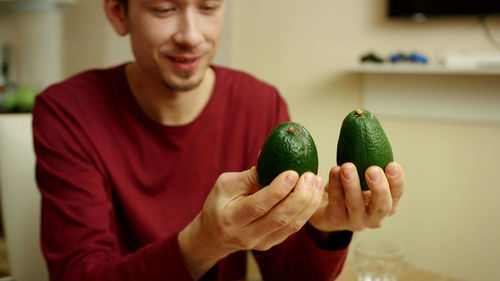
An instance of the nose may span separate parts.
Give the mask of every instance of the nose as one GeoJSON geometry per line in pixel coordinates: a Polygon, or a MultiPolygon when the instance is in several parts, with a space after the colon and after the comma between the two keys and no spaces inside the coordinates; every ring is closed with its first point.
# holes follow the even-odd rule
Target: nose
{"type": "Polygon", "coordinates": [[[201,43],[203,39],[203,34],[202,34],[196,12],[189,9],[186,9],[182,14],[179,19],[178,28],[174,38],[175,43],[183,47],[187,48],[191,48],[195,47],[201,43]]]}

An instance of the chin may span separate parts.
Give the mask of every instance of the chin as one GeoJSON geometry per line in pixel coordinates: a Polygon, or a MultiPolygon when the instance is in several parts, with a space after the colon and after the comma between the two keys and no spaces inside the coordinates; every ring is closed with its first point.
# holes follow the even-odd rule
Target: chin
{"type": "Polygon", "coordinates": [[[202,83],[203,79],[202,78],[195,81],[186,81],[178,82],[165,80],[164,82],[165,86],[172,90],[181,92],[188,91],[192,90],[196,88],[202,83]]]}
{"type": "Polygon", "coordinates": [[[163,80],[165,85],[171,90],[180,91],[189,91],[194,89],[198,87],[202,83],[205,76],[206,68],[202,71],[198,71],[178,73],[172,76],[168,75],[165,75],[163,80]]]}

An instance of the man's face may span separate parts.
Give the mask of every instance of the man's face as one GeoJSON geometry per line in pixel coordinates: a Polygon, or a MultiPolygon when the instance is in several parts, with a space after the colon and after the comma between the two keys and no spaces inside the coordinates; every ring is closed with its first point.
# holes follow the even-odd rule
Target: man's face
{"type": "Polygon", "coordinates": [[[165,85],[174,90],[181,91],[191,90],[200,84],[215,54],[223,24],[226,0],[129,0],[128,15],[128,24],[132,49],[139,65],[150,75],[162,80],[165,85]]]}

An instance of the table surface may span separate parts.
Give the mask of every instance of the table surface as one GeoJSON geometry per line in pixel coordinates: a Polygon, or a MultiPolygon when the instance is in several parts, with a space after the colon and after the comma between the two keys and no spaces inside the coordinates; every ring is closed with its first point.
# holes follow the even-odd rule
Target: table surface
{"type": "MultiPolygon", "coordinates": [[[[411,266],[407,264],[404,264],[402,269],[401,276],[401,281],[454,281],[463,281],[465,280],[458,279],[440,274],[416,268],[411,266]]],[[[342,272],[335,281],[356,281],[355,271],[354,266],[354,262],[348,259],[345,264],[342,272]]]]}
{"type": "MultiPolygon", "coordinates": [[[[437,273],[417,268],[407,264],[404,264],[401,274],[401,281],[464,281],[464,280],[451,277],[447,276],[437,273]]],[[[263,281],[258,268],[257,264],[252,254],[248,253],[248,269],[246,281],[263,281]]],[[[341,273],[335,281],[356,281],[355,271],[354,266],[354,261],[348,258],[341,273]]]]}

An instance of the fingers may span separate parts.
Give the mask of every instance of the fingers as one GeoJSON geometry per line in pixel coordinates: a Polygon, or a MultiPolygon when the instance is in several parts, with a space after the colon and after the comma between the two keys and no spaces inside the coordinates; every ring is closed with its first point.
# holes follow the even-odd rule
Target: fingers
{"type": "Polygon", "coordinates": [[[322,199],[324,187],[324,183],[321,177],[313,175],[315,174],[308,172],[302,175],[298,181],[292,193],[291,193],[260,220],[249,226],[248,231],[248,235],[268,234],[263,236],[254,249],[265,250],[276,244],[280,243],[293,233],[298,232],[309,219],[316,210],[320,204],[322,199]]]}
{"type": "Polygon", "coordinates": [[[360,231],[367,227],[372,228],[377,228],[381,226],[383,221],[387,216],[395,213],[404,188],[404,175],[400,166],[397,163],[393,162],[387,165],[385,173],[380,167],[376,166],[369,167],[364,174],[369,187],[369,191],[362,191],[359,178],[357,174],[356,167],[351,163],[346,163],[339,167],[333,167],[330,172],[329,181],[326,188],[328,192],[328,205],[324,208],[320,208],[319,212],[314,214],[310,221],[316,228],[328,231],[343,229],[347,229],[353,231],[360,231]]]}
{"type": "Polygon", "coordinates": [[[359,177],[357,175],[357,171],[355,166],[351,163],[346,163],[341,166],[340,171],[340,179],[344,189],[345,199],[345,206],[347,210],[347,218],[352,230],[357,231],[361,230],[365,227],[365,223],[367,216],[364,199],[361,190],[359,177]]]}
{"type": "Polygon", "coordinates": [[[400,199],[402,196],[404,189],[404,180],[405,182],[403,170],[399,164],[395,162],[391,162],[386,166],[385,173],[388,180],[392,197],[392,208],[388,215],[392,215],[396,213],[400,199]]]}
{"type": "Polygon", "coordinates": [[[384,218],[389,214],[391,210],[393,205],[393,201],[391,195],[389,184],[381,168],[377,166],[372,166],[367,169],[365,173],[367,182],[370,189],[371,197],[371,201],[367,209],[368,216],[367,219],[367,226],[372,228],[376,228],[380,227],[384,218]]]}
{"type": "MultiPolygon", "coordinates": [[[[369,167],[365,172],[366,178],[370,191],[361,191],[359,179],[356,168],[353,163],[344,163],[340,169],[340,177],[344,192],[344,197],[347,214],[346,217],[351,230],[356,231],[360,231],[366,227],[377,228],[381,226],[383,219],[392,211],[393,202],[388,181],[380,167],[376,166],[369,167]]],[[[340,190],[337,195],[339,198],[340,190]]]]}
{"type": "Polygon", "coordinates": [[[343,207],[340,209],[344,211],[345,214],[345,206],[344,207],[345,197],[344,190],[340,181],[340,173],[341,169],[340,166],[334,166],[330,171],[328,188],[329,202],[335,206],[343,207]]]}
{"type": "Polygon", "coordinates": [[[325,191],[323,195],[323,199],[317,211],[312,216],[309,221],[316,229],[326,232],[339,230],[340,229],[346,229],[348,226],[347,219],[347,209],[345,203],[345,195],[340,176],[341,170],[340,166],[335,166],[331,168],[329,175],[329,181],[325,187],[325,191]]]}
{"type": "MultiPolygon", "coordinates": [[[[334,220],[335,222],[340,223],[339,227],[343,227],[345,222],[345,218],[347,217],[347,209],[345,201],[345,192],[341,182],[341,166],[334,166],[330,171],[329,177],[328,188],[328,198],[330,206],[330,210],[331,218],[330,220],[334,220]]],[[[316,226],[318,229],[326,231],[332,231],[328,225],[323,226],[316,226]]]]}
{"type": "MultiPolygon", "coordinates": [[[[270,185],[248,196],[238,198],[241,200],[237,204],[233,204],[230,211],[231,217],[229,218],[234,225],[244,226],[265,215],[279,202],[285,198],[292,190],[296,184],[299,177],[296,171],[285,171],[276,177],[270,185]]],[[[250,178],[248,182],[253,182],[250,178]]]]}
{"type": "Polygon", "coordinates": [[[309,219],[321,203],[324,191],[324,183],[322,179],[310,172],[305,173],[299,178],[296,171],[286,171],[277,176],[269,186],[252,193],[256,180],[255,170],[251,169],[240,173],[225,173],[220,175],[208,197],[199,215],[196,224],[209,236],[211,241],[218,241],[227,252],[245,249],[265,250],[283,241],[291,234],[299,230],[309,219]]]}

